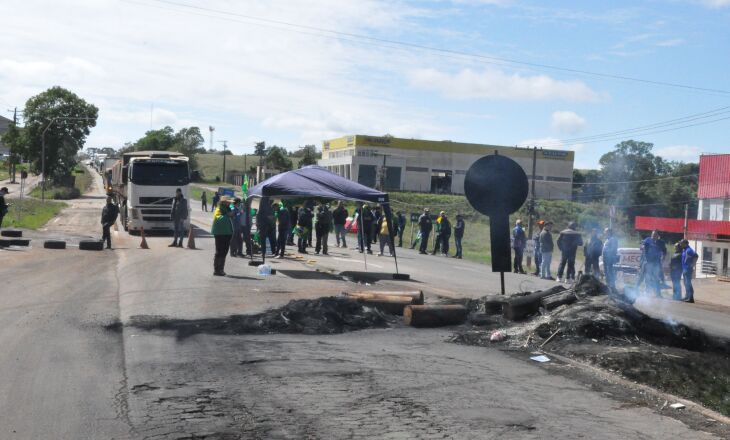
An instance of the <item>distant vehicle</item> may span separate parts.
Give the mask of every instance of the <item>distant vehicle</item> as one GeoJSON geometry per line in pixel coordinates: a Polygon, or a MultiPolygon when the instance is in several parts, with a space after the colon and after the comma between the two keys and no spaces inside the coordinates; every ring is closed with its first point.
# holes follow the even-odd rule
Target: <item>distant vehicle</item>
{"type": "Polygon", "coordinates": [[[218,189],[218,193],[222,196],[226,196],[231,198],[235,198],[235,190],[234,188],[224,187],[219,187],[218,189]]]}
{"type": "MultiPolygon", "coordinates": [[[[126,231],[139,231],[143,226],[145,230],[173,230],[173,223],[170,218],[172,203],[177,188],[181,189],[184,197],[189,200],[190,172],[188,158],[177,152],[161,151],[143,151],[124,154],[121,159],[116,161],[111,170],[111,193],[115,199],[120,211],[120,219],[126,231]]],[[[189,229],[190,214],[184,224],[185,229],[189,229]]]]}

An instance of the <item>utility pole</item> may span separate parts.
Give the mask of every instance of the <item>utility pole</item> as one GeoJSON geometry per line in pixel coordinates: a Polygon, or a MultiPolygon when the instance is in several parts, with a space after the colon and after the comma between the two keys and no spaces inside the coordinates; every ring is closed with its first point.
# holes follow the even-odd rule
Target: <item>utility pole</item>
{"type": "Polygon", "coordinates": [[[226,182],[225,172],[226,174],[226,156],[227,140],[222,140],[224,141],[218,141],[218,142],[223,144],[223,169],[222,182],[226,182]]]}
{"type": "Polygon", "coordinates": [[[209,126],[209,131],[210,135],[209,140],[209,146],[210,150],[213,150],[213,133],[215,130],[216,129],[212,126],[209,126]]]}
{"type": "Polygon", "coordinates": [[[688,203],[684,205],[685,212],[684,216],[684,220],[683,233],[684,231],[683,238],[687,240],[688,230],[688,203]]]}
{"type": "MultiPolygon", "coordinates": [[[[11,173],[12,177],[11,179],[11,183],[14,184],[16,183],[16,163],[15,163],[17,159],[15,156],[15,154],[11,154],[11,173]]],[[[16,129],[17,129],[17,107],[15,107],[14,110],[13,124],[16,129]]]]}
{"type": "MultiPolygon", "coordinates": [[[[528,240],[533,240],[533,227],[534,223],[535,201],[535,189],[536,169],[536,165],[537,147],[533,147],[532,175],[531,190],[531,197],[528,203],[528,240]]],[[[532,258],[529,254],[527,257],[527,266],[531,267],[532,258]]],[[[533,242],[533,251],[534,253],[535,246],[533,242]]]]}

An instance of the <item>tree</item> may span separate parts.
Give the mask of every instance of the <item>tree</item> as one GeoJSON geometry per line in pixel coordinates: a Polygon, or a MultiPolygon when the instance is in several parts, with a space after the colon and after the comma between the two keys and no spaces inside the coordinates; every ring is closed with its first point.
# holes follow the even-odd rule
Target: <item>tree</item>
{"type": "Polygon", "coordinates": [[[605,197],[602,186],[600,184],[602,180],[602,175],[600,170],[583,170],[575,169],[573,172],[573,201],[584,203],[601,201],[605,197]]]}
{"type": "Polygon", "coordinates": [[[197,162],[195,157],[197,153],[205,153],[205,148],[203,147],[204,139],[198,127],[181,128],[175,135],[173,141],[173,149],[183,154],[189,158],[191,169],[197,169],[197,162]]]}
{"type": "Polygon", "coordinates": [[[301,153],[301,159],[299,163],[299,168],[309,165],[313,165],[317,164],[318,154],[315,145],[304,145],[306,146],[300,149],[301,153]]]}
{"type": "Polygon", "coordinates": [[[2,143],[8,147],[10,152],[8,163],[12,168],[12,173],[13,183],[15,180],[15,165],[20,164],[20,158],[27,154],[26,141],[23,130],[14,123],[9,126],[7,131],[1,136],[2,143]]]}
{"type": "Polygon", "coordinates": [[[145,135],[134,143],[136,151],[163,151],[172,150],[175,145],[175,134],[173,128],[169,126],[165,126],[164,128],[145,132],[145,135]]]}
{"type": "Polygon", "coordinates": [[[258,142],[255,144],[255,148],[254,155],[256,155],[261,157],[265,155],[266,155],[266,151],[267,151],[265,142],[258,142]]]}
{"type": "Polygon", "coordinates": [[[264,161],[265,166],[275,168],[282,170],[287,171],[292,169],[292,162],[287,156],[287,152],[284,148],[276,146],[271,146],[266,151],[266,155],[264,161]]]}
{"type": "Polygon", "coordinates": [[[27,156],[32,162],[32,168],[37,172],[41,171],[42,160],[41,155],[43,140],[45,138],[45,172],[52,180],[56,181],[71,174],[76,164],[76,156],[79,150],[83,148],[86,138],[90,133],[90,128],[95,126],[98,115],[98,108],[66,89],[56,86],[29,99],[26,103],[24,111],[25,124],[24,131],[27,156]]]}

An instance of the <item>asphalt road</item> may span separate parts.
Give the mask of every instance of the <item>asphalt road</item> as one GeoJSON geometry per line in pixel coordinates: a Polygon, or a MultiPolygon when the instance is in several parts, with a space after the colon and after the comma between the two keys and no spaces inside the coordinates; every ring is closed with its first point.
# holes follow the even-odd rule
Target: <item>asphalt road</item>
{"type": "MultiPolygon", "coordinates": [[[[151,250],[138,249],[140,238],[116,231],[113,251],[86,252],[71,248],[61,252],[41,249],[39,237],[64,237],[74,242],[80,238],[100,235],[98,219],[103,200],[98,189],[62,212],[59,220],[33,235],[32,249],[0,251],[1,304],[0,309],[0,373],[5,380],[0,386],[0,439],[116,439],[246,438],[575,438],[716,439],[643,406],[629,405],[567,375],[558,375],[520,355],[497,350],[461,346],[446,342],[449,330],[381,329],[330,336],[281,335],[233,336],[198,332],[185,337],[164,329],[148,331],[129,325],[136,317],[225,320],[233,314],[258,312],[296,298],[314,298],[354,289],[402,287],[423,289],[428,296],[479,296],[498,291],[497,276],[478,264],[439,257],[423,257],[406,250],[399,259],[401,272],[411,273],[411,282],[374,278],[367,285],[342,280],[336,272],[363,270],[362,254],[332,247],[331,256],[271,261],[280,274],[262,278],[242,259],[228,259],[225,278],[212,277],[213,242],[206,232],[211,214],[194,212],[198,250],[168,248],[171,237],[147,237],[151,250]]],[[[507,290],[531,290],[545,285],[532,277],[507,274],[507,290]]],[[[389,273],[394,269],[392,258],[368,256],[368,270],[389,273]]]]}

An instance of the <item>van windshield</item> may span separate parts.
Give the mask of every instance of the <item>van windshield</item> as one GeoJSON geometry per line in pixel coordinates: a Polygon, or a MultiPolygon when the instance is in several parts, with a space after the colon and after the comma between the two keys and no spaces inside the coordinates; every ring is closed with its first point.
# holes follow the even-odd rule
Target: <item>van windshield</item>
{"type": "Polygon", "coordinates": [[[131,182],[140,185],[155,185],[166,186],[187,185],[190,181],[190,175],[187,162],[167,160],[151,160],[147,161],[134,161],[132,167],[131,182]]]}

